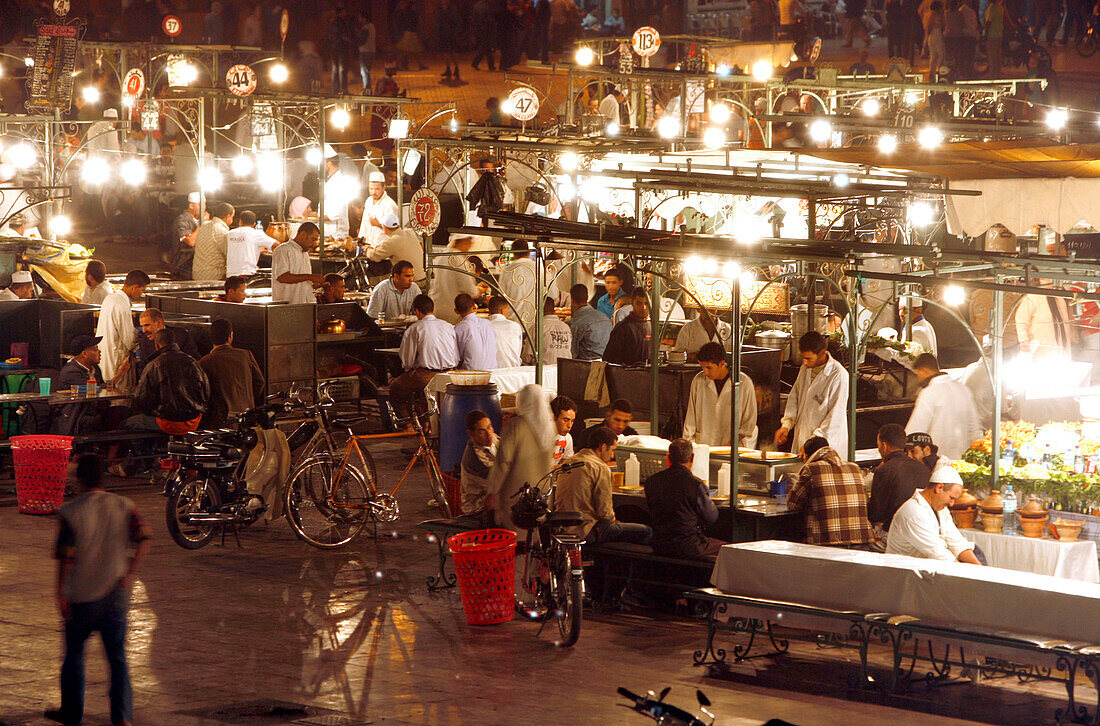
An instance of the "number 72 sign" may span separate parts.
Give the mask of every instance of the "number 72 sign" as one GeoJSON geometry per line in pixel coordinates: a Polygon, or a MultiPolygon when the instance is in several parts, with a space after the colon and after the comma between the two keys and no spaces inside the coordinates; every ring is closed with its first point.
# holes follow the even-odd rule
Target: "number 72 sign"
{"type": "Polygon", "coordinates": [[[509,94],[509,100],[511,107],[511,115],[517,120],[524,122],[531,120],[537,116],[539,109],[539,100],[537,94],[533,89],[525,87],[518,87],[509,94]]]}

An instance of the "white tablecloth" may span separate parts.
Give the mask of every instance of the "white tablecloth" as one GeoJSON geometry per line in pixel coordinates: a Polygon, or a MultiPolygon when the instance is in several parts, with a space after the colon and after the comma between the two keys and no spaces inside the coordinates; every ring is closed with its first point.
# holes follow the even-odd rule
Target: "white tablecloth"
{"type": "MultiPolygon", "coordinates": [[[[499,394],[516,394],[523,386],[535,383],[535,366],[521,366],[519,367],[495,369],[491,371],[491,380],[497,387],[499,394]]],[[[543,388],[552,395],[556,396],[557,386],[557,366],[544,366],[543,371],[543,388]]],[[[433,377],[429,383],[428,388],[433,393],[443,392],[451,381],[450,376],[444,372],[433,377]]]]}
{"type": "Polygon", "coordinates": [[[986,532],[975,529],[961,529],[962,536],[977,545],[985,555],[990,566],[1025,572],[1079,580],[1100,584],[1100,568],[1098,564],[1096,543],[1091,541],[1063,542],[1049,538],[1035,538],[986,532]]]}
{"type": "Polygon", "coordinates": [[[712,584],[727,593],[832,608],[911,615],[931,625],[1005,630],[1012,632],[1100,644],[1100,585],[1074,580],[989,567],[848,550],[781,541],[763,541],[723,546],[720,551],[711,578],[712,584]]]}

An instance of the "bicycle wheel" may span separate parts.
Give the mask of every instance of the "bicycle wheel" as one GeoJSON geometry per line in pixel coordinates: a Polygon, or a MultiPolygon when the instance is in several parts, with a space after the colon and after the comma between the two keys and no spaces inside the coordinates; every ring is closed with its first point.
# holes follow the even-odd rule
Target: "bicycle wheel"
{"type": "Polygon", "coordinates": [[[1075,48],[1082,57],[1090,57],[1096,53],[1098,46],[1098,32],[1094,27],[1090,27],[1076,39],[1075,48]]]}
{"type": "Polygon", "coordinates": [[[569,647],[575,644],[579,637],[582,618],[583,592],[582,593],[583,576],[573,577],[567,553],[558,568],[556,585],[557,589],[556,597],[557,607],[556,617],[559,630],[562,639],[560,644],[565,647],[569,647]]]}
{"type": "Polygon", "coordinates": [[[291,475],[284,499],[287,518],[296,535],[305,542],[322,549],[337,549],[346,545],[358,535],[368,521],[369,511],[365,505],[371,500],[369,490],[361,472],[353,466],[341,466],[342,459],[327,453],[319,453],[302,462],[291,475]]]}
{"type": "Polygon", "coordinates": [[[429,451],[425,458],[428,473],[429,485],[434,498],[441,513],[445,518],[450,519],[454,516],[446,495],[446,491],[443,485],[443,481],[438,462],[433,452],[429,451]]]}

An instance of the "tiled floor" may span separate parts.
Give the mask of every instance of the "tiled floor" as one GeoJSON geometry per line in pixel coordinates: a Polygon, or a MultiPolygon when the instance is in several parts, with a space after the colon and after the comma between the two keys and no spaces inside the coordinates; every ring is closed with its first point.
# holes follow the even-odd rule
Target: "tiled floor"
{"type": "MultiPolygon", "coordinates": [[[[263,724],[502,724],[647,723],[617,705],[616,686],[642,691],[672,686],[671,701],[694,707],[694,688],[701,687],[715,704],[719,724],[751,725],[777,717],[796,724],[962,724],[952,714],[987,723],[1034,724],[1052,720],[1058,689],[1023,687],[1002,681],[986,686],[958,685],[882,704],[848,691],[844,684],[852,665],[851,653],[801,646],[779,660],[760,659],[731,681],[708,680],[690,661],[705,631],[697,622],[587,613],[580,641],[572,650],[555,647],[549,629],[540,636],[536,625],[518,621],[486,628],[466,626],[457,593],[429,594],[424,583],[434,564],[434,547],[411,526],[427,515],[425,485],[415,480],[402,498],[403,514],[392,537],[361,541],[340,552],[319,552],[296,540],[285,522],[257,526],[243,535],[244,550],[231,543],[190,553],[175,546],[165,531],[162,496],[147,490],[132,495],[155,532],[155,541],[135,591],[129,648],[138,724],[161,726],[234,723],[263,724]],[[264,700],[328,709],[309,716],[292,708],[275,718],[233,718],[231,708],[264,700]]],[[[19,515],[14,507],[2,507],[0,521],[0,723],[40,725],[42,709],[57,704],[61,637],[52,597],[54,519],[19,515]]],[[[98,643],[89,649],[88,724],[107,724],[106,671],[98,643]]],[[[382,475],[395,476],[401,461],[389,446],[379,458],[382,475]]]]}

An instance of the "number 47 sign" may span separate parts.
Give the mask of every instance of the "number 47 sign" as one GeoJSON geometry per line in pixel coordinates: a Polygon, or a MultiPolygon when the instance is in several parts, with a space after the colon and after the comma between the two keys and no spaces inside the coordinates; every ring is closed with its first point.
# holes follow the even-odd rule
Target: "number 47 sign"
{"type": "Polygon", "coordinates": [[[537,116],[539,109],[539,100],[537,94],[533,89],[525,87],[520,87],[513,90],[509,95],[509,100],[511,107],[511,115],[517,120],[524,122],[531,120],[537,116]]]}

